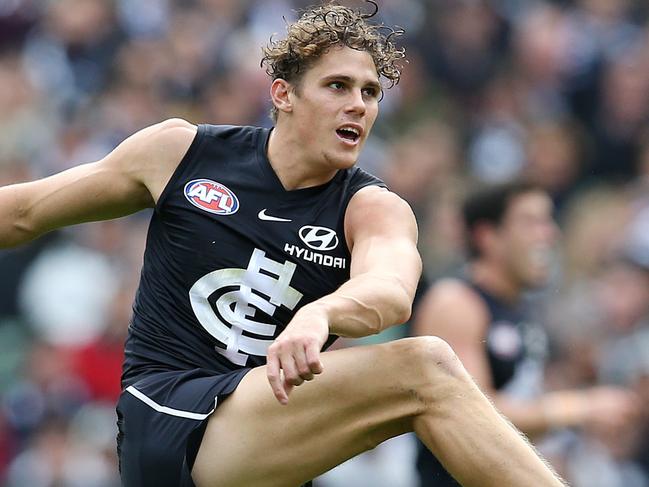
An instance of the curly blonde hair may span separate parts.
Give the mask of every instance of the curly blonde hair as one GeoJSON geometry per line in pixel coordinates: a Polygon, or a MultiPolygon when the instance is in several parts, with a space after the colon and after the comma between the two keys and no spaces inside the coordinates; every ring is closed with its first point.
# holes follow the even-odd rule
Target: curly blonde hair
{"type": "MultiPolygon", "coordinates": [[[[394,39],[403,34],[403,30],[389,28],[382,25],[371,24],[366,21],[378,13],[378,5],[373,0],[365,0],[374,6],[374,12],[367,14],[331,2],[321,6],[314,6],[304,11],[298,20],[287,25],[287,37],[280,40],[271,40],[263,50],[261,65],[266,67],[266,72],[273,80],[280,78],[299,86],[299,82],[305,71],[333,46],[345,46],[369,53],[374,61],[378,74],[389,81],[388,88],[398,83],[401,75],[401,67],[398,61],[405,57],[405,49],[395,46],[394,39]]],[[[275,122],[277,118],[277,107],[271,108],[271,117],[275,122]]]]}

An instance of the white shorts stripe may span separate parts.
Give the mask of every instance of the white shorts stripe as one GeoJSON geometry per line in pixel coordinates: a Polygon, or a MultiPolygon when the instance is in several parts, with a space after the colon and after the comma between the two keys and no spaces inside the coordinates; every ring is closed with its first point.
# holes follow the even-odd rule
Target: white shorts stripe
{"type": "MultiPolygon", "coordinates": [[[[162,413],[183,418],[197,420],[204,420],[216,409],[214,408],[208,413],[204,414],[176,409],[160,405],[144,394],[133,386],[130,386],[125,390],[155,410],[162,413]]],[[[218,398],[215,398],[215,408],[217,403],[218,398]]]]}

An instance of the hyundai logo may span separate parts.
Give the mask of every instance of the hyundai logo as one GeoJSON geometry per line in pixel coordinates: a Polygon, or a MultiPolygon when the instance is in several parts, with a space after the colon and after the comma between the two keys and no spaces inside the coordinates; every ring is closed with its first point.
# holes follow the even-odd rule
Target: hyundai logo
{"type": "Polygon", "coordinates": [[[309,247],[316,250],[323,251],[331,250],[337,247],[339,241],[336,233],[334,230],[324,227],[307,225],[300,228],[299,235],[303,242],[309,247]]]}

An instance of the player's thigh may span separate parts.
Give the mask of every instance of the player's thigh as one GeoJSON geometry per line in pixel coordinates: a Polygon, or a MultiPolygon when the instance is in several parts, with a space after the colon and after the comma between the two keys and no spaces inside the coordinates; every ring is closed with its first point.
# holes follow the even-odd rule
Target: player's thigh
{"type": "Polygon", "coordinates": [[[417,362],[417,352],[422,339],[408,339],[381,345],[352,348],[323,353],[324,372],[313,380],[293,389],[287,406],[280,405],[273,395],[267,380],[265,367],[255,369],[246,375],[237,389],[217,410],[209,420],[193,471],[193,477],[199,487],[266,486],[290,487],[299,485],[353,456],[372,447],[386,439],[411,430],[413,417],[420,412],[422,406],[412,385],[423,378],[407,376],[417,368],[409,365],[417,362]]]}

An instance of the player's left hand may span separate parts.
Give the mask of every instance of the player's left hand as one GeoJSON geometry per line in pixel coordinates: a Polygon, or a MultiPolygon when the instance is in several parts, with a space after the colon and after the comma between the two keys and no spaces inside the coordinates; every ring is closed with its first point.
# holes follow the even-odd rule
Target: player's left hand
{"type": "Polygon", "coordinates": [[[313,379],[315,375],[322,373],[323,367],[320,358],[320,352],[329,334],[329,328],[326,315],[305,305],[294,317],[285,329],[269,347],[267,355],[267,377],[276,399],[283,405],[288,404],[288,396],[293,388],[313,379]]]}

